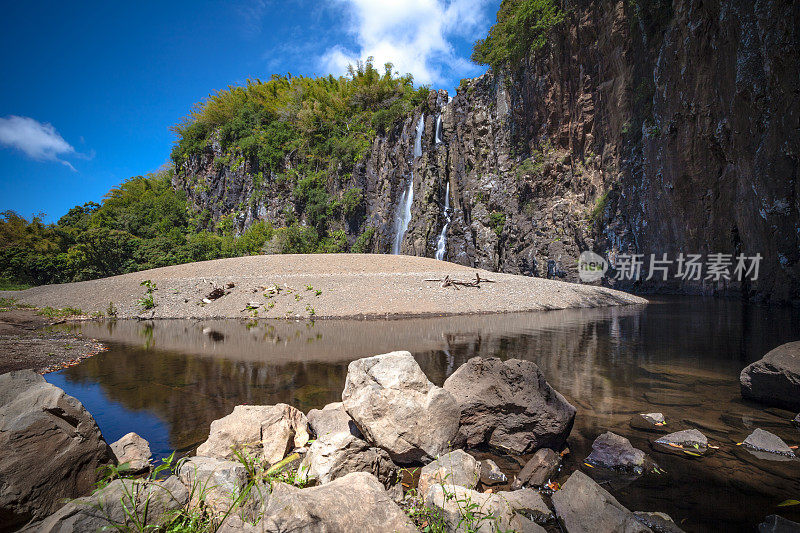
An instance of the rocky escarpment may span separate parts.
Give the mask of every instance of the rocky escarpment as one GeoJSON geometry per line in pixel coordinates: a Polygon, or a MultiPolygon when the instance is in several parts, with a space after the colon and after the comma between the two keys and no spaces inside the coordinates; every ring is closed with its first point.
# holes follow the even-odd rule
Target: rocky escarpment
{"type": "MultiPolygon", "coordinates": [[[[799,5],[782,0],[751,2],[732,0],[697,3],[680,0],[568,1],[566,21],[552,31],[546,47],[506,72],[464,81],[452,100],[444,91],[432,92],[425,104],[374,140],[366,157],[348,174],[331,181],[328,192],[339,198],[350,188],[361,188],[364,200],[362,213],[330,222],[331,230],[343,229],[351,245],[361,235],[367,251],[391,252],[409,182],[413,179],[411,213],[400,252],[433,257],[446,224],[444,259],[468,266],[576,281],[579,252],[590,249],[612,261],[621,254],[666,254],[673,260],[680,254],[762,254],[758,280],[675,279],[622,283],[629,288],[734,294],[781,303],[800,299],[800,198],[798,180],[800,101],[797,88],[799,5]],[[422,115],[421,156],[414,155],[417,126],[422,115]]],[[[224,155],[214,141],[203,156],[190,158],[177,169],[174,186],[184,190],[198,213],[215,222],[229,216],[239,231],[261,218],[282,226],[293,216],[290,183],[259,171],[258,162],[224,155]]]]}

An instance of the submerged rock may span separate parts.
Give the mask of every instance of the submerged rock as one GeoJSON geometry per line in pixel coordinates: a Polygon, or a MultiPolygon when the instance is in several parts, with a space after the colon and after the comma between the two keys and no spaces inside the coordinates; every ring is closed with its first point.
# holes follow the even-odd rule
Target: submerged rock
{"type": "Polygon", "coordinates": [[[612,469],[621,469],[634,472],[638,474],[642,473],[645,461],[646,454],[642,451],[633,447],[629,440],[626,438],[611,432],[606,432],[598,437],[592,444],[592,453],[587,457],[586,462],[590,464],[612,469]]]}
{"type": "Polygon", "coordinates": [[[504,483],[507,481],[507,476],[503,473],[495,462],[490,459],[485,459],[480,462],[480,480],[483,485],[489,486],[504,483]]]}
{"type": "Polygon", "coordinates": [[[795,427],[799,429],[800,429],[800,412],[793,420],[792,422],[795,427]]]}
{"type": "Polygon", "coordinates": [[[32,525],[24,530],[25,533],[81,533],[98,531],[135,530],[133,516],[138,523],[154,529],[172,519],[172,512],[186,505],[189,501],[189,491],[177,477],[171,476],[162,482],[139,480],[116,480],[90,496],[71,501],[40,523],[32,525]]]}
{"type": "Polygon", "coordinates": [[[612,532],[623,531],[627,533],[651,533],[650,529],[638,520],[634,514],[623,506],[608,492],[581,471],[575,471],[564,484],[562,488],[553,494],[552,501],[557,515],[568,533],[581,533],[612,532]]]}
{"type": "Polygon", "coordinates": [[[118,464],[128,464],[128,474],[139,474],[149,472],[151,466],[152,454],[148,442],[137,434],[132,431],[110,445],[111,449],[116,457],[118,464]]]}
{"type": "Polygon", "coordinates": [[[254,531],[273,532],[301,531],[309,533],[323,533],[353,531],[361,533],[381,533],[389,531],[400,533],[416,533],[416,528],[400,507],[394,503],[378,479],[369,473],[358,472],[349,474],[326,484],[304,489],[281,483],[275,485],[265,512],[265,517],[254,531]]]}
{"type": "Polygon", "coordinates": [[[757,428],[743,441],[742,445],[747,449],[762,452],[796,458],[794,451],[779,437],[767,431],[757,428]]]}
{"type": "Polygon", "coordinates": [[[561,464],[561,456],[549,448],[542,448],[536,452],[532,458],[528,461],[519,473],[511,486],[512,490],[518,490],[525,486],[540,487],[546,484],[555,474],[558,470],[561,464]]]}
{"type": "Polygon", "coordinates": [[[22,370],[0,375],[0,480],[0,521],[11,528],[34,519],[41,519],[59,509],[65,500],[90,494],[100,476],[99,468],[115,462],[114,454],[104,440],[94,419],[78,400],[66,394],[60,389],[46,382],[42,376],[30,370],[22,370]]]}
{"type": "Polygon", "coordinates": [[[777,515],[769,515],[758,527],[758,533],[800,533],[800,524],[789,520],[777,515]]]}
{"type": "Polygon", "coordinates": [[[192,500],[192,505],[197,505],[201,498],[215,513],[224,513],[230,509],[248,482],[247,468],[241,463],[209,457],[198,456],[189,458],[180,465],[177,473],[182,482],[190,489],[192,500]]]}
{"type": "Polygon", "coordinates": [[[481,467],[480,463],[467,453],[461,450],[455,450],[440,457],[422,468],[418,482],[418,494],[425,495],[433,485],[442,484],[449,490],[454,486],[459,486],[471,489],[475,488],[480,478],[481,467]]]}
{"type": "Polygon", "coordinates": [[[350,363],[342,397],[344,407],[368,442],[386,450],[395,462],[404,463],[424,461],[445,453],[452,442],[458,430],[459,418],[459,408],[453,396],[443,388],[437,387],[429,381],[410,352],[400,351],[359,359],[350,363]]]}
{"type": "Polygon", "coordinates": [[[460,486],[443,486],[439,484],[432,486],[425,496],[425,504],[440,510],[450,532],[494,533],[498,531],[512,531],[540,533],[546,531],[534,521],[545,522],[552,518],[552,514],[537,491],[530,489],[512,492],[482,493],[460,486]],[[465,512],[468,508],[472,519],[465,519],[465,512]]]}
{"type": "Polygon", "coordinates": [[[781,345],[767,353],[763,358],[746,367],[740,374],[741,393],[743,397],[771,405],[792,409],[800,409],[800,340],[781,345]]]}
{"type": "Polygon", "coordinates": [[[670,516],[664,513],[654,512],[643,512],[637,511],[633,513],[639,521],[655,533],[684,533],[682,529],[677,526],[670,516]]]}
{"type": "Polygon", "coordinates": [[[201,456],[213,457],[221,459],[234,459],[237,451],[259,456],[271,464],[279,462],[292,447],[303,447],[309,440],[307,419],[302,412],[286,404],[262,406],[239,405],[235,407],[232,413],[221,419],[212,422],[208,439],[198,447],[197,454],[201,456]]]}
{"type": "Polygon", "coordinates": [[[557,448],[563,444],[572,429],[576,410],[564,397],[550,386],[536,364],[532,362],[515,359],[503,361],[498,358],[488,358],[474,357],[460,367],[445,381],[444,386],[458,400],[461,410],[461,425],[459,429],[459,439],[472,447],[486,444],[516,454],[530,453],[542,447],[557,448]]]}
{"type": "Polygon", "coordinates": [[[399,481],[399,470],[386,451],[380,448],[374,447],[365,441],[347,432],[340,432],[333,434],[327,433],[314,441],[300,466],[299,471],[300,476],[307,480],[315,479],[322,484],[330,482],[353,472],[366,472],[373,475],[388,489],[396,485],[399,481]]]}

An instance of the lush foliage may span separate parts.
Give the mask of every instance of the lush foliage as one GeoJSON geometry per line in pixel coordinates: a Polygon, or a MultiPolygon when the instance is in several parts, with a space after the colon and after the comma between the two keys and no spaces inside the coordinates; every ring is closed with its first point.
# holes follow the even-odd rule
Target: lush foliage
{"type": "Polygon", "coordinates": [[[542,49],[546,43],[547,36],[551,28],[563,21],[565,16],[554,0],[503,0],[497,15],[497,22],[490,30],[486,38],[477,41],[473,49],[472,60],[477,63],[490,65],[495,72],[506,66],[516,64],[532,53],[542,49]]]}
{"type": "Polygon", "coordinates": [[[40,216],[28,220],[11,211],[0,213],[0,278],[7,284],[40,284],[78,281],[181,263],[257,253],[272,235],[272,228],[264,223],[253,225],[240,238],[196,230],[188,218],[185,198],[171,187],[171,168],[154,174],[131,178],[109,192],[101,205],[89,203],[73,208],[55,224],[45,224],[40,216]]]}

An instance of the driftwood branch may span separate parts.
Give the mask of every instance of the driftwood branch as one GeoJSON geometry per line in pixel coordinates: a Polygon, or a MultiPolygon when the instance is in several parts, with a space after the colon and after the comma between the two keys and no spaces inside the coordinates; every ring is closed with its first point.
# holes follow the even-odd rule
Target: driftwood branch
{"type": "Polygon", "coordinates": [[[441,282],[441,287],[445,288],[448,287],[452,287],[459,291],[461,286],[466,287],[480,288],[480,283],[495,283],[495,281],[480,277],[479,273],[475,272],[475,279],[471,281],[465,281],[454,279],[447,275],[442,279],[426,279],[425,282],[441,282]]]}

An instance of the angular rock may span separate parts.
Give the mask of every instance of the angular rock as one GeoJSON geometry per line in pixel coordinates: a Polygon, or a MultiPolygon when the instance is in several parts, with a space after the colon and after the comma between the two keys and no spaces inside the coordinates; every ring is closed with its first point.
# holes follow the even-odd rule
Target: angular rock
{"type": "Polygon", "coordinates": [[[153,528],[171,519],[171,512],[180,508],[189,502],[189,492],[177,477],[172,476],[161,482],[141,480],[116,480],[90,496],[71,501],[40,523],[34,524],[22,531],[29,533],[80,533],[100,531],[135,530],[128,514],[136,515],[137,521],[153,528]]]}
{"type": "Polygon", "coordinates": [[[425,505],[440,509],[449,532],[458,532],[494,533],[498,531],[529,531],[539,533],[546,531],[530,519],[545,522],[551,518],[552,514],[537,491],[530,489],[512,492],[482,493],[460,486],[445,486],[437,484],[432,486],[425,496],[425,505]],[[466,519],[466,508],[471,508],[469,513],[474,518],[466,519]]]}
{"type": "Polygon", "coordinates": [[[799,429],[800,429],[800,412],[793,420],[792,422],[795,427],[799,429]]]}
{"type": "Polygon", "coordinates": [[[654,512],[641,512],[637,511],[633,513],[637,519],[655,533],[684,533],[684,531],[676,525],[670,516],[664,513],[654,512]]]}
{"type": "Polygon", "coordinates": [[[422,468],[418,482],[418,494],[425,495],[434,484],[444,484],[448,490],[455,486],[459,486],[471,489],[475,488],[480,478],[481,464],[471,456],[462,450],[455,450],[440,457],[422,468]]]}
{"type": "Polygon", "coordinates": [[[315,479],[321,484],[327,483],[353,472],[366,472],[375,476],[387,489],[396,485],[399,481],[399,470],[386,451],[380,448],[370,446],[367,442],[347,432],[340,432],[333,434],[327,433],[313,442],[299,469],[299,474],[307,480],[315,479]]]}
{"type": "Polygon", "coordinates": [[[662,413],[644,413],[642,414],[638,414],[633,416],[630,421],[630,426],[633,428],[652,432],[667,433],[666,427],[666,420],[662,413]]]}
{"type": "Polygon", "coordinates": [[[181,463],[177,473],[182,482],[189,488],[192,496],[192,505],[197,505],[201,499],[214,511],[218,513],[225,513],[232,507],[248,482],[247,468],[241,463],[209,457],[196,456],[192,457],[181,463]]]}
{"type": "Polygon", "coordinates": [[[794,451],[779,437],[767,431],[757,428],[743,441],[742,445],[747,448],[752,450],[791,457],[795,457],[794,451]]]}
{"type": "Polygon", "coordinates": [[[701,451],[707,449],[708,443],[707,438],[701,432],[696,429],[689,429],[668,434],[655,440],[654,443],[664,446],[669,446],[672,444],[685,448],[694,448],[696,444],[701,451]]]}
{"type": "Polygon", "coordinates": [[[740,374],[741,393],[743,397],[767,404],[790,409],[800,409],[800,340],[781,345],[767,353],[763,358],[746,367],[740,374]]]}
{"type": "Polygon", "coordinates": [[[623,506],[609,493],[581,471],[575,471],[560,489],[553,494],[552,501],[557,515],[568,533],[595,533],[601,531],[635,533],[651,533],[650,529],[640,522],[634,514],[623,506]]]}
{"type": "Polygon", "coordinates": [[[612,469],[619,469],[641,473],[645,462],[646,454],[642,451],[633,447],[629,440],[626,438],[611,432],[606,432],[598,437],[592,444],[592,453],[587,457],[586,462],[590,464],[612,469]]]}
{"type": "Polygon", "coordinates": [[[483,485],[489,486],[504,483],[507,481],[507,476],[503,473],[495,462],[490,459],[485,459],[480,462],[480,480],[483,485]]]}
{"type": "Polygon", "coordinates": [[[67,395],[60,389],[46,382],[42,376],[30,370],[23,370],[0,375],[0,478],[0,520],[9,527],[23,524],[33,519],[41,519],[59,509],[66,499],[76,498],[91,493],[100,475],[98,471],[102,466],[116,462],[113,453],[104,440],[94,419],[77,399],[67,395]]]}
{"type": "Polygon", "coordinates": [[[119,465],[128,464],[128,473],[133,474],[139,474],[149,472],[151,466],[152,454],[148,442],[137,434],[132,431],[110,445],[119,465]]]}
{"type": "Polygon", "coordinates": [[[461,424],[458,435],[470,447],[486,444],[516,454],[530,453],[542,447],[557,448],[562,445],[572,429],[576,410],[564,397],[550,386],[536,364],[532,362],[515,359],[503,361],[498,358],[488,358],[474,357],[460,367],[445,381],[444,386],[458,400],[461,410],[461,424]]]}
{"type": "Polygon", "coordinates": [[[350,362],[342,398],[344,407],[368,442],[386,450],[396,463],[422,462],[446,452],[457,433],[460,413],[456,401],[450,393],[430,382],[410,353],[400,351],[361,359],[350,362]]]}
{"type": "Polygon", "coordinates": [[[518,490],[525,486],[536,487],[540,487],[546,484],[554,475],[558,470],[561,464],[561,456],[549,448],[542,448],[536,452],[532,458],[528,461],[516,477],[511,487],[512,490],[518,490]]]}
{"type": "Polygon", "coordinates": [[[321,438],[327,435],[333,435],[337,433],[349,433],[357,437],[362,438],[361,434],[351,417],[345,411],[343,403],[337,402],[326,405],[323,409],[314,409],[310,410],[307,416],[309,428],[317,438],[321,438]]]}
{"type": "Polygon", "coordinates": [[[758,533],[800,533],[800,523],[794,522],[777,515],[769,515],[758,527],[758,533]]]}
{"type": "Polygon", "coordinates": [[[394,503],[378,479],[368,473],[356,472],[319,486],[303,489],[282,483],[274,486],[264,518],[253,531],[276,533],[291,531],[317,533],[356,531],[360,533],[381,533],[389,531],[400,533],[416,533],[416,528],[400,507],[394,503]]]}
{"type": "Polygon", "coordinates": [[[237,450],[256,455],[273,465],[283,459],[288,451],[295,447],[303,447],[309,441],[308,423],[304,414],[295,408],[285,404],[263,406],[240,405],[235,407],[232,413],[221,419],[212,422],[208,439],[198,447],[197,455],[225,459],[234,459],[237,450]]]}

